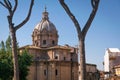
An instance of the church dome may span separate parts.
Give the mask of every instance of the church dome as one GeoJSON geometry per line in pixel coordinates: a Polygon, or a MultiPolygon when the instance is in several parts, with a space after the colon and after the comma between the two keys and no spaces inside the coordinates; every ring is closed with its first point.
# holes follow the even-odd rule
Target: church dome
{"type": "Polygon", "coordinates": [[[59,38],[58,32],[54,24],[50,21],[49,22],[48,12],[46,11],[46,7],[45,10],[42,14],[42,19],[35,27],[33,31],[32,37],[33,45],[39,47],[43,48],[44,46],[44,48],[49,47],[56,46],[58,43],[58,36],[59,38]]]}
{"type": "Polygon", "coordinates": [[[57,32],[55,25],[50,21],[49,22],[48,12],[46,12],[46,8],[44,12],[43,11],[42,20],[40,21],[41,22],[37,24],[34,29],[35,29],[41,32],[44,30],[48,31],[49,32],[57,32]]]}
{"type": "Polygon", "coordinates": [[[43,20],[35,26],[35,30],[36,29],[41,32],[44,30],[46,30],[50,32],[57,32],[56,28],[54,24],[48,20],[43,20]]]}

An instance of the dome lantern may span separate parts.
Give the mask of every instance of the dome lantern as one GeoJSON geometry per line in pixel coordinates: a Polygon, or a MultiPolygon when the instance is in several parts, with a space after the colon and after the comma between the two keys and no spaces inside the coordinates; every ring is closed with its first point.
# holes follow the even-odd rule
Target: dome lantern
{"type": "Polygon", "coordinates": [[[47,9],[45,5],[45,10],[42,14],[42,19],[44,20],[48,20],[50,18],[48,17],[49,13],[47,11],[47,9]]]}

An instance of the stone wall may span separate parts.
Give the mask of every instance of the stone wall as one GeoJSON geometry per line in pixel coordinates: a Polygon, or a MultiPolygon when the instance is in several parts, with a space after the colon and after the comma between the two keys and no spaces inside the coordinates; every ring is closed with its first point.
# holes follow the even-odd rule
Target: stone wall
{"type": "Polygon", "coordinates": [[[38,62],[33,62],[32,66],[30,67],[29,76],[26,78],[29,80],[78,80],[78,64],[77,63],[65,62],[50,61],[42,61],[38,62]]]}

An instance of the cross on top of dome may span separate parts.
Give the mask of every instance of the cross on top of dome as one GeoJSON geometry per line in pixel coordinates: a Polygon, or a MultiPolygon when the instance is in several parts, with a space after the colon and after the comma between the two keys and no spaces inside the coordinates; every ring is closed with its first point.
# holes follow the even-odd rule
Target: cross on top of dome
{"type": "Polygon", "coordinates": [[[45,12],[44,10],[42,17],[43,15],[42,19],[44,20],[48,20],[50,18],[48,16],[49,12],[48,14],[47,9],[45,5],[45,12]]]}
{"type": "Polygon", "coordinates": [[[45,12],[47,12],[47,7],[45,5],[45,12]]]}

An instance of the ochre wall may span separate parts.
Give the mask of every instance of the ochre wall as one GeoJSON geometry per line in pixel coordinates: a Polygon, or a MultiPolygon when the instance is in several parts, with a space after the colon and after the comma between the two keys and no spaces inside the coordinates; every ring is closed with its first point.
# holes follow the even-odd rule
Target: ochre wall
{"type": "Polygon", "coordinates": [[[78,80],[78,64],[77,63],[73,63],[73,66],[71,62],[63,62],[51,61],[47,62],[45,61],[41,61],[36,63],[34,62],[30,68],[29,74],[27,78],[29,80],[70,80],[75,79],[73,80],[78,80]],[[47,71],[46,75],[44,75],[44,70],[48,70],[47,71]],[[57,76],[56,73],[56,69],[57,71],[57,76]],[[71,73],[72,70],[73,73],[71,73]]]}

